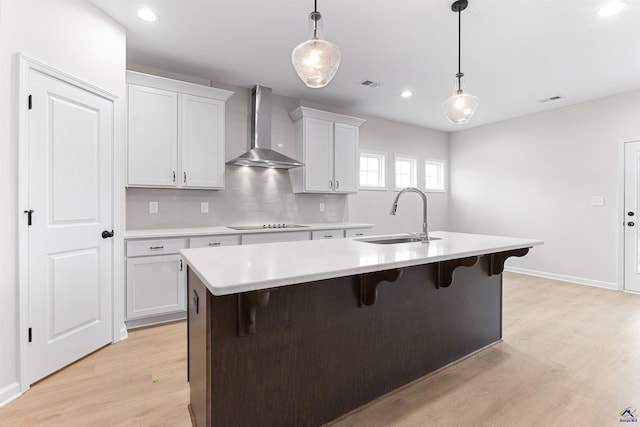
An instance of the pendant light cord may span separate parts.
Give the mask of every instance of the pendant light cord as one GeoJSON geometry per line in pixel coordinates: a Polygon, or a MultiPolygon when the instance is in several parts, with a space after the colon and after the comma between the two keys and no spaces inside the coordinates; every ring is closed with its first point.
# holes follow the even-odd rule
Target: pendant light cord
{"type": "Polygon", "coordinates": [[[317,4],[317,0],[314,0],[314,4],[313,21],[313,39],[316,39],[317,37],[317,25],[318,17],[317,4]]]}
{"type": "Polygon", "coordinates": [[[461,9],[458,9],[458,64],[458,73],[456,74],[458,86],[458,93],[461,93],[461,78],[463,77],[463,73],[461,71],[461,9]]]}

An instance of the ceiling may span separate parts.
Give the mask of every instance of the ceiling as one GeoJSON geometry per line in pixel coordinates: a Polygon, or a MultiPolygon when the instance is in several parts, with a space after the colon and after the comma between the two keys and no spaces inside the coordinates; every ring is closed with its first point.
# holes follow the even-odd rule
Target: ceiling
{"type": "Polygon", "coordinates": [[[297,76],[291,64],[291,49],[309,37],[307,19],[314,6],[312,0],[89,0],[127,29],[127,61],[243,87],[259,84],[273,88],[274,94],[330,105],[353,112],[381,117],[444,131],[454,131],[564,106],[640,88],[640,0],[627,0],[627,6],[620,14],[604,19],[595,14],[605,0],[469,0],[469,6],[462,14],[462,70],[465,74],[467,91],[480,98],[480,107],[468,125],[451,125],[443,115],[440,104],[452,94],[457,66],[457,15],[450,10],[450,0],[318,0],[318,9],[323,15],[325,38],[339,46],[342,52],[342,63],[332,82],[323,89],[308,89],[297,76]],[[144,22],[137,17],[136,8],[145,6],[154,10],[161,18],[155,23],[144,22]],[[359,84],[366,79],[383,84],[375,90],[359,84]],[[407,99],[398,96],[406,88],[415,94],[407,99]],[[558,95],[563,99],[543,103],[538,100],[558,95]]]}

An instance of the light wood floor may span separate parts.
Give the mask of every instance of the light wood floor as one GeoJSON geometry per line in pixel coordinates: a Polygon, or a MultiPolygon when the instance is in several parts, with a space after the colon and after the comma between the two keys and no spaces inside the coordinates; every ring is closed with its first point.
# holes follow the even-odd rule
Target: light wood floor
{"type": "MultiPolygon", "coordinates": [[[[640,407],[640,296],[527,276],[506,273],[504,283],[503,342],[382,398],[332,424],[338,426],[620,426],[620,410],[640,407]]],[[[181,322],[131,332],[128,340],[105,348],[36,384],[23,396],[0,410],[0,426],[190,426],[187,406],[189,395],[186,373],[186,323],[181,322]]]]}

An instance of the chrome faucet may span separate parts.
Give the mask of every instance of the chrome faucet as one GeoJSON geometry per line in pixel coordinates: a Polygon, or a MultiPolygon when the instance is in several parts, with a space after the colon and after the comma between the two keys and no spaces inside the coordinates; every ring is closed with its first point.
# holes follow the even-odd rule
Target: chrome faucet
{"type": "Polygon", "coordinates": [[[390,211],[390,215],[396,215],[398,201],[401,195],[406,192],[413,192],[419,194],[423,201],[423,211],[422,238],[421,243],[427,243],[431,241],[428,234],[427,217],[427,197],[425,193],[419,189],[414,187],[406,187],[399,192],[395,198],[390,211]]]}

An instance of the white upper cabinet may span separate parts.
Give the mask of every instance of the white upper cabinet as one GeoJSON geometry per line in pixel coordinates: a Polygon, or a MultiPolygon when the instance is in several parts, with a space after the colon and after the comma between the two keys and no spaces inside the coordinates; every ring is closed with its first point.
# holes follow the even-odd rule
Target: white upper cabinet
{"type": "Polygon", "coordinates": [[[292,170],[293,190],[297,193],[356,193],[358,188],[358,168],[359,126],[366,120],[304,107],[300,107],[290,113],[290,117],[294,122],[295,142],[294,157],[302,160],[305,166],[292,170]]]}
{"type": "Polygon", "coordinates": [[[128,71],[128,186],[144,187],[224,189],[225,102],[234,92],[128,71]]]}
{"type": "Polygon", "coordinates": [[[144,186],[175,186],[177,169],[177,153],[178,142],[176,113],[177,109],[177,93],[143,86],[129,84],[128,89],[128,104],[129,108],[128,133],[128,162],[129,184],[144,186]]]}
{"type": "Polygon", "coordinates": [[[225,101],[181,94],[178,114],[180,126],[182,187],[191,188],[224,188],[225,156],[224,121],[225,101]]]}

